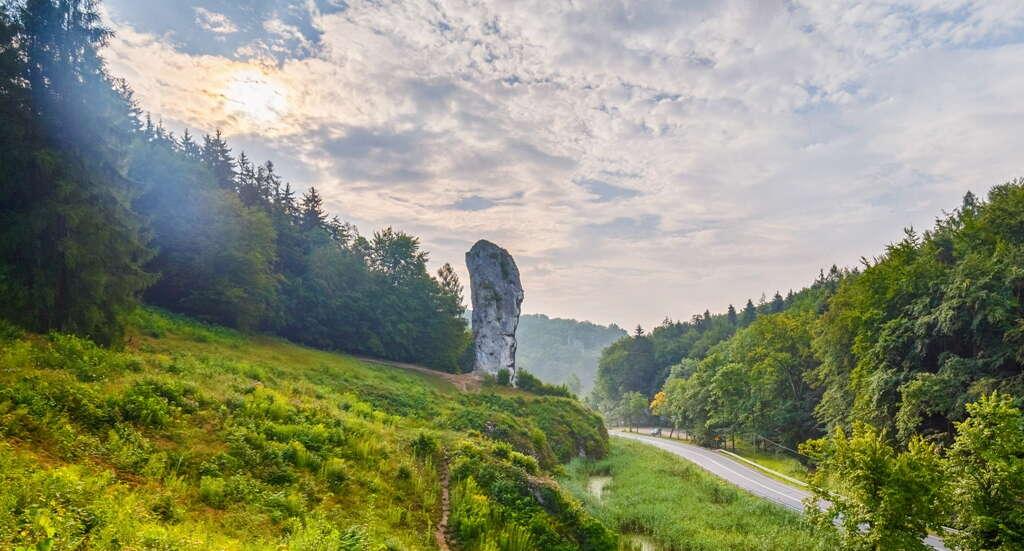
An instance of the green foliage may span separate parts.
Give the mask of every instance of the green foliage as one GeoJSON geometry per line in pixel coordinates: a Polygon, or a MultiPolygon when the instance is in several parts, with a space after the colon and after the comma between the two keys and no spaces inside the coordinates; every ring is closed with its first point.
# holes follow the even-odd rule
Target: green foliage
{"type": "Polygon", "coordinates": [[[511,371],[505,368],[501,368],[503,369],[499,369],[495,376],[495,381],[497,385],[504,386],[510,386],[511,382],[511,371]]]}
{"type": "Polygon", "coordinates": [[[816,516],[823,527],[841,516],[844,540],[853,548],[919,548],[921,536],[941,522],[963,529],[947,537],[963,550],[1020,547],[1021,502],[1005,496],[1021,494],[1019,418],[1011,403],[1024,395],[1024,293],[1024,181],[1016,180],[992,189],[984,202],[968,193],[961,207],[937,221],[934,228],[920,235],[912,230],[859,270],[824,270],[809,288],[783,298],[780,294],[721,320],[706,313],[684,324],[667,321],[652,332],[622,339],[605,351],[593,401],[607,413],[630,390],[652,395],[650,383],[665,380],[656,396],[654,412],[707,444],[724,434],[763,437],[790,447],[830,429],[832,437],[806,445],[820,463],[814,480],[822,496],[834,495],[834,507],[816,516]],[[943,471],[948,475],[953,514],[944,515],[943,471]],[[739,330],[712,333],[716,323],[739,330]],[[1004,397],[971,403],[995,392],[1004,397]],[[687,360],[666,369],[673,357],[687,360]]]}
{"type": "Polygon", "coordinates": [[[574,400],[555,397],[532,397],[516,396],[508,397],[498,394],[481,394],[460,395],[461,408],[449,413],[440,420],[443,425],[454,430],[475,431],[493,439],[508,442],[518,451],[534,457],[543,468],[547,469],[578,456],[601,457],[607,450],[607,433],[599,416],[587,410],[574,400]]]}
{"type": "Polygon", "coordinates": [[[616,411],[617,415],[616,418],[630,427],[637,427],[645,417],[648,410],[648,403],[643,394],[635,391],[631,391],[624,394],[621,399],[616,411]]]}
{"type": "Polygon", "coordinates": [[[841,428],[836,428],[829,438],[807,442],[800,449],[818,460],[818,469],[809,481],[814,494],[806,502],[809,519],[825,531],[837,525],[843,548],[853,550],[930,549],[922,540],[932,530],[940,530],[944,511],[942,488],[944,483],[940,457],[935,446],[918,437],[911,441],[906,451],[895,450],[878,431],[867,425],[857,423],[848,437],[841,428]],[[823,511],[818,500],[829,500],[823,511]]]}
{"type": "Polygon", "coordinates": [[[63,331],[86,336],[103,344],[120,342],[126,318],[142,298],[148,303],[203,320],[247,331],[270,331],[304,344],[418,363],[446,371],[457,371],[470,341],[458,279],[451,267],[434,277],[426,271],[427,256],[414,236],[387,227],[365,240],[353,227],[327,215],[318,191],[310,188],[300,203],[269,162],[256,166],[242,153],[235,156],[220,132],[204,136],[200,146],[187,131],[180,139],[146,116],[144,124],[127,85],[109,76],[99,53],[111,35],[101,24],[98,8],[92,0],[16,2],[3,11],[0,23],[0,117],[4,122],[0,143],[0,316],[36,332],[63,331]]]}
{"type": "Polygon", "coordinates": [[[439,445],[436,438],[421,431],[412,442],[411,447],[415,456],[420,459],[434,458],[439,451],[439,445]]]}
{"type": "Polygon", "coordinates": [[[947,536],[946,541],[958,549],[979,549],[1006,551],[1024,547],[1024,505],[1020,502],[1024,493],[1024,415],[1009,396],[992,393],[967,406],[969,417],[957,425],[957,436],[948,453],[946,468],[952,503],[953,525],[959,530],[947,536]]]}
{"type": "Polygon", "coordinates": [[[1024,277],[1024,234],[1018,232],[1024,215],[1016,209],[1024,197],[1024,182],[1017,180],[991,189],[988,202],[979,202],[970,194],[962,207],[937,222],[935,228],[921,236],[909,230],[903,240],[888,247],[884,255],[868,265],[861,275],[843,281],[815,329],[814,351],[822,363],[813,380],[825,390],[818,411],[820,418],[832,425],[847,425],[852,421],[865,421],[890,430],[905,443],[916,434],[934,435],[949,443],[953,437],[954,423],[966,417],[965,404],[994,389],[1021,396],[1024,385],[1020,372],[1022,334],[1020,322],[1024,313],[1020,287],[1024,277]]]}
{"type": "Polygon", "coordinates": [[[618,528],[621,534],[639,534],[648,536],[658,548],[706,551],[765,549],[783,549],[795,551],[836,549],[828,534],[819,535],[796,514],[738,490],[715,478],[685,460],[642,443],[613,439],[608,457],[600,461],[578,460],[570,464],[560,482],[585,504],[587,509],[609,526],[618,528]],[[593,476],[610,476],[611,480],[604,488],[599,498],[588,489],[593,476]]]}
{"type": "Polygon", "coordinates": [[[800,372],[818,366],[808,344],[817,314],[821,312],[841,281],[855,273],[833,267],[826,276],[824,271],[810,287],[783,297],[780,292],[769,302],[756,306],[749,299],[741,314],[732,309],[723,314],[712,314],[708,311],[687,321],[673,321],[666,318],[663,323],[645,335],[641,329],[634,334],[617,341],[602,351],[595,388],[587,400],[606,415],[612,415],[625,392],[637,391],[650,398],[664,388],[670,378],[692,378],[703,361],[710,360],[715,366],[704,365],[705,373],[699,375],[691,398],[700,400],[687,414],[676,409],[676,421],[695,434],[708,434],[708,430],[753,430],[737,414],[742,410],[748,419],[755,418],[754,412],[738,409],[731,414],[720,411],[712,416],[707,402],[712,396],[698,392],[724,364],[735,364],[722,373],[721,383],[740,383],[758,363],[758,370],[770,372],[749,376],[755,378],[768,377],[780,388],[782,376],[790,380],[785,402],[775,419],[777,428],[785,425],[785,416],[794,423],[789,439],[797,439],[816,430],[806,411],[808,401],[815,403],[817,392],[809,388],[800,372]],[[756,346],[749,342],[725,348],[719,345],[745,333],[747,339],[785,337],[776,348],[756,346]],[[769,319],[746,333],[740,330],[750,327],[763,317],[769,319]],[[711,424],[720,426],[708,428],[709,417],[716,417],[711,424]]]}
{"type": "MultiPolygon", "coordinates": [[[[573,397],[565,385],[553,385],[545,383],[531,373],[523,369],[518,369],[516,376],[516,387],[524,391],[539,395],[569,397],[573,397]]],[[[498,379],[500,385],[501,374],[499,370],[498,379]]]]}
{"type": "Polygon", "coordinates": [[[431,549],[435,524],[440,511],[440,464],[451,459],[454,473],[465,472],[481,482],[482,494],[515,527],[487,533],[487,545],[511,548],[541,541],[545,548],[567,549],[605,529],[547,481],[558,463],[583,454],[598,457],[606,451],[607,437],[600,419],[572,399],[532,395],[508,388],[461,393],[441,378],[291,345],[278,339],[256,338],[152,310],[133,313],[128,349],[116,352],[71,335],[23,335],[0,346],[0,549],[52,544],[53,549],[92,547],[166,548],[431,549]]]}
{"type": "Polygon", "coordinates": [[[614,535],[588,514],[579,503],[551,481],[535,477],[537,463],[505,446],[478,445],[463,441],[453,452],[450,467],[452,479],[450,528],[461,548],[471,550],[494,550],[546,549],[567,551],[573,549],[615,550],[614,535]]]}
{"type": "Polygon", "coordinates": [[[0,89],[4,90],[0,114],[4,129],[0,134],[0,286],[0,315],[34,331],[71,331],[110,344],[121,340],[124,315],[136,306],[139,293],[153,280],[142,268],[149,255],[141,218],[128,207],[134,192],[118,170],[125,156],[126,137],[132,133],[135,115],[130,93],[116,87],[97,51],[105,45],[111,32],[102,26],[92,1],[75,0],[66,2],[38,1],[15,4],[4,10],[0,36],[5,62],[0,67],[0,89]]]}
{"type": "Polygon", "coordinates": [[[702,361],[688,360],[672,372],[662,389],[664,397],[659,414],[668,419],[675,428],[683,428],[705,442],[717,433],[758,435],[792,448],[806,439],[820,434],[813,412],[821,393],[810,386],[806,377],[818,364],[811,351],[813,312],[792,309],[781,313],[763,315],[748,326],[737,331],[733,337],[713,347],[702,361]]]}

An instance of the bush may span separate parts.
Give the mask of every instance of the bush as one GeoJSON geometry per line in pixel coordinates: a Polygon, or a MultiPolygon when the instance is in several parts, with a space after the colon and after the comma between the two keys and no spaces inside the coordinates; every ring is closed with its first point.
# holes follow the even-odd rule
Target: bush
{"type": "Polygon", "coordinates": [[[321,515],[317,514],[304,519],[291,530],[291,535],[287,541],[287,549],[291,551],[328,551],[376,551],[385,547],[372,544],[371,540],[362,527],[351,527],[342,531],[321,515]]]}
{"type": "Polygon", "coordinates": [[[809,441],[801,446],[801,452],[818,460],[818,468],[809,481],[813,496],[805,500],[809,520],[824,531],[837,529],[844,548],[907,549],[924,549],[921,541],[931,530],[940,532],[943,512],[943,485],[940,458],[936,447],[915,435],[905,452],[894,449],[879,430],[862,423],[855,423],[849,436],[838,426],[828,438],[809,441]],[[823,510],[820,505],[827,501],[828,505],[823,510]]]}
{"type": "Polygon", "coordinates": [[[436,438],[421,431],[411,443],[411,448],[415,456],[421,460],[434,457],[437,453],[439,448],[436,438]]]}
{"type": "Polygon", "coordinates": [[[566,385],[560,385],[556,386],[545,383],[532,374],[524,370],[520,369],[517,373],[516,382],[516,387],[525,391],[540,395],[556,396],[569,398],[574,397],[566,385]]]}
{"type": "Polygon", "coordinates": [[[7,342],[12,342],[18,339],[22,336],[23,332],[20,328],[4,319],[0,318],[0,343],[7,342]]]}
{"type": "Polygon", "coordinates": [[[344,460],[332,457],[325,461],[322,469],[324,478],[332,489],[338,489],[345,483],[348,478],[348,465],[344,460]]]}
{"type": "Polygon", "coordinates": [[[513,451],[510,455],[510,459],[513,464],[522,468],[528,473],[535,476],[539,470],[538,462],[534,457],[513,451]]]}
{"type": "Polygon", "coordinates": [[[225,479],[205,476],[201,478],[199,490],[199,496],[201,501],[214,508],[221,509],[225,504],[226,484],[225,479]]]}
{"type": "Polygon", "coordinates": [[[157,393],[153,385],[143,382],[135,385],[125,392],[120,399],[118,407],[124,419],[146,426],[159,428],[167,426],[172,418],[172,409],[167,399],[157,393]]]}
{"type": "Polygon", "coordinates": [[[510,386],[511,380],[511,375],[509,369],[501,368],[496,374],[496,384],[503,386],[510,386]]]}

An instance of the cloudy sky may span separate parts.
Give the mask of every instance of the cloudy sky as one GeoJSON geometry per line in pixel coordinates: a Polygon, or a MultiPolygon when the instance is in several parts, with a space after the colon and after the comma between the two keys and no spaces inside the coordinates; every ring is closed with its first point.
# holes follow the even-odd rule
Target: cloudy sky
{"type": "Polygon", "coordinates": [[[876,255],[907,226],[926,228],[969,189],[978,193],[1024,172],[1024,6],[1017,0],[658,2],[471,1],[213,0],[107,0],[104,10],[117,35],[105,53],[113,73],[128,79],[143,105],[173,130],[224,131],[236,151],[274,162],[293,185],[321,189],[331,211],[357,224],[365,235],[388,224],[421,236],[434,267],[449,261],[465,274],[463,255],[475,240],[486,237],[509,249],[519,263],[526,292],[525,311],[630,325],[683,317],[808,284],[822,266],[857,264],[859,257],[876,255]]]}

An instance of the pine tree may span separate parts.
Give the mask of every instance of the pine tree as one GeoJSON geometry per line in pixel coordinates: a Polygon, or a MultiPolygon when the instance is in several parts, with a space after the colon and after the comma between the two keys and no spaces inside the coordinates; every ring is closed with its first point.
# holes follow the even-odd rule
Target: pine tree
{"type": "Polygon", "coordinates": [[[141,220],[129,209],[133,189],[119,172],[130,140],[138,128],[137,107],[123,85],[110,78],[98,53],[110,36],[92,2],[87,0],[39,1],[23,3],[17,10],[15,22],[4,9],[2,30],[3,84],[0,140],[0,245],[0,314],[38,331],[60,330],[79,333],[107,343],[120,339],[123,314],[135,307],[139,293],[152,279],[141,267],[148,257],[141,220]]]}
{"type": "Polygon", "coordinates": [[[181,152],[189,159],[193,161],[198,161],[201,156],[201,151],[199,145],[194,140],[187,127],[178,143],[178,146],[181,152]]]}
{"type": "Polygon", "coordinates": [[[757,311],[751,299],[748,299],[740,318],[740,325],[745,327],[749,325],[754,322],[757,316],[757,311]]]}
{"type": "Polygon", "coordinates": [[[281,180],[275,171],[274,164],[268,159],[260,169],[258,176],[258,193],[262,203],[265,205],[269,205],[277,198],[280,193],[281,187],[281,180]]]}
{"type": "Polygon", "coordinates": [[[729,304],[727,312],[727,318],[730,325],[734,327],[738,324],[738,318],[736,310],[732,304],[729,304]]]}
{"type": "Polygon", "coordinates": [[[242,202],[247,206],[252,206],[256,205],[260,202],[257,175],[251,162],[250,162],[244,151],[240,153],[236,162],[237,174],[235,181],[235,188],[242,202]]]}
{"type": "Polygon", "coordinates": [[[322,199],[315,187],[310,187],[308,191],[303,195],[300,208],[302,227],[307,230],[319,228],[325,224],[326,218],[326,214],[322,206],[322,199]]]}
{"type": "Polygon", "coordinates": [[[214,136],[206,135],[200,156],[203,163],[213,176],[217,185],[223,189],[235,189],[236,165],[231,155],[231,151],[223,137],[221,132],[218,128],[214,136]]]}
{"type": "Polygon", "coordinates": [[[445,263],[438,271],[438,278],[443,294],[451,298],[458,307],[459,316],[465,312],[463,287],[457,275],[452,267],[449,263],[445,263]]]}
{"type": "Polygon", "coordinates": [[[293,219],[293,221],[299,217],[299,209],[295,197],[295,193],[288,182],[280,189],[280,193],[275,196],[275,203],[282,212],[287,216],[293,219]]]}
{"type": "Polygon", "coordinates": [[[785,308],[785,302],[781,294],[777,291],[774,295],[772,300],[769,306],[769,311],[772,313],[777,313],[782,312],[785,308]]]}

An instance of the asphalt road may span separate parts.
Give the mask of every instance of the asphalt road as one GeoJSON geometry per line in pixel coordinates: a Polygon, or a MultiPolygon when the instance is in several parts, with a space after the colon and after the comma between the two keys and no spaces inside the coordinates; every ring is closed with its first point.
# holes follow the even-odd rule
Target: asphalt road
{"type": "MultiPolygon", "coordinates": [[[[730,458],[725,455],[709,449],[677,441],[616,430],[611,430],[609,434],[619,437],[643,442],[674,454],[688,460],[714,475],[748,492],[800,513],[804,512],[803,500],[810,495],[809,492],[784,484],[751,467],[730,458]]],[[[924,541],[936,550],[947,551],[941,540],[935,536],[930,536],[924,541]]]]}

